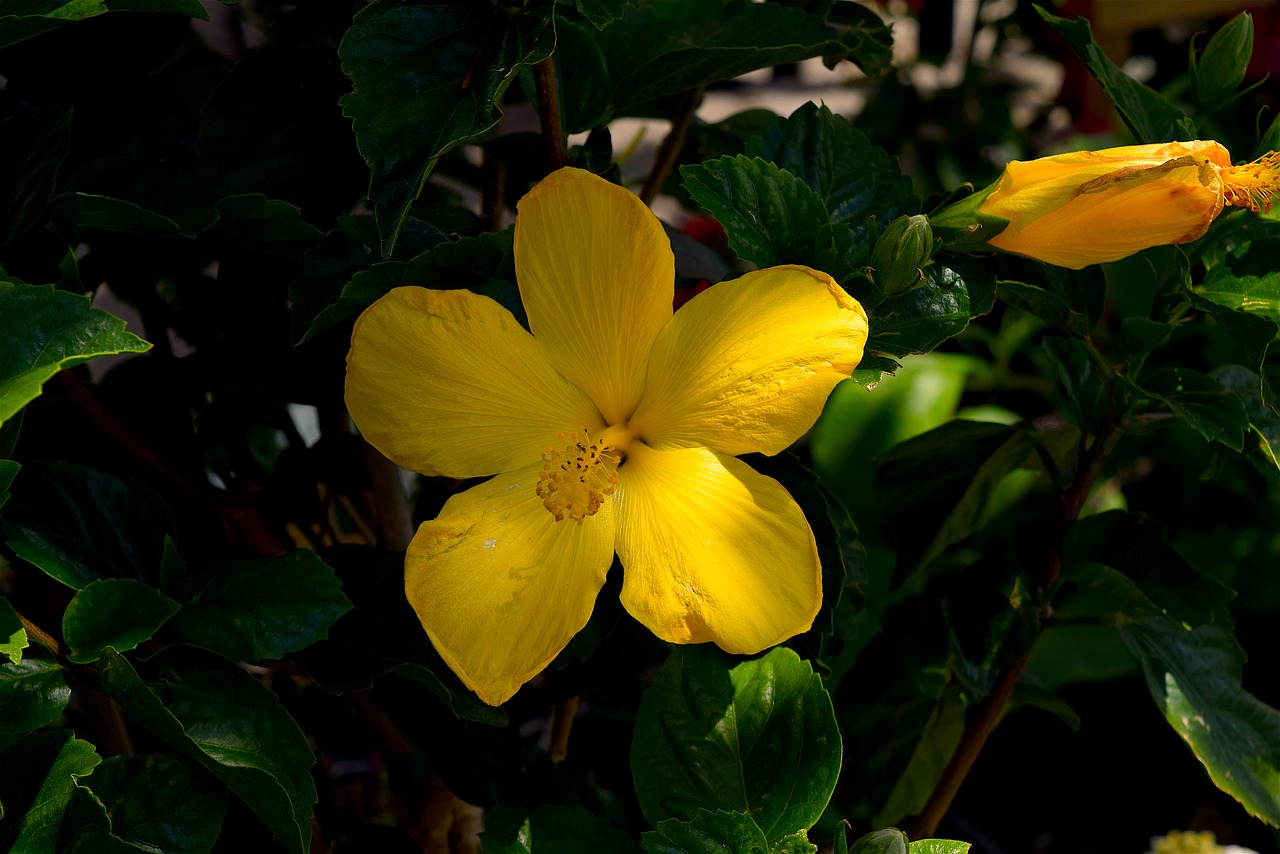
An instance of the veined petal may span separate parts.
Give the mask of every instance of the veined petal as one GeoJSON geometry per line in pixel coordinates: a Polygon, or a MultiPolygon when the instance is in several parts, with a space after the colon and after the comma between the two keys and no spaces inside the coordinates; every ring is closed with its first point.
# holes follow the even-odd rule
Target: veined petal
{"type": "Polygon", "coordinates": [[[512,696],[520,686],[544,669],[587,622],[613,557],[615,527],[612,504],[607,503],[580,524],[555,521],[535,493],[539,468],[532,467],[501,475],[449,499],[438,518],[421,524],[406,553],[406,594],[438,652],[464,683],[485,702],[496,706],[512,696]]]}
{"type": "Polygon", "coordinates": [[[661,332],[652,352],[647,385],[640,406],[629,425],[652,448],[705,446],[732,455],[750,452],[775,454],[794,442],[815,423],[833,386],[850,375],[860,361],[868,334],[867,316],[861,305],[824,273],[801,266],[780,266],[750,273],[736,280],[717,284],[685,304],[661,332]]]}
{"type": "Polygon", "coordinates": [[[532,332],[545,350],[552,365],[591,396],[609,424],[624,423],[640,399],[651,344],[670,316],[674,287],[674,260],[669,241],[656,217],[633,193],[580,169],[564,168],[547,177],[519,202],[514,242],[517,277],[532,332]]]}
{"type": "Polygon", "coordinates": [[[1009,220],[1009,226],[989,241],[993,247],[1076,270],[1090,264],[1119,259],[1151,246],[1185,242],[1200,237],[1223,208],[1224,192],[1220,169],[1231,164],[1224,147],[1210,140],[1074,152],[1027,161],[1010,161],[995,188],[979,207],[979,211],[1009,220]]]}
{"type": "Polygon", "coordinates": [[[621,600],[631,614],[662,639],[680,644],[713,641],[728,652],[752,654],[809,629],[821,603],[821,571],[813,534],[799,506],[778,482],[758,473],[740,460],[702,448],[657,451],[638,443],[632,446],[625,464],[619,469],[620,483],[615,499],[618,522],[617,550],[625,572],[621,600]]]}
{"type": "Polygon", "coordinates": [[[557,434],[585,427],[591,432],[604,426],[591,400],[552,368],[538,346],[508,311],[493,300],[464,290],[437,291],[414,286],[394,289],[369,307],[356,322],[347,361],[346,400],[351,414],[364,437],[383,454],[405,468],[427,474],[463,478],[487,475],[534,463],[557,434]]]}

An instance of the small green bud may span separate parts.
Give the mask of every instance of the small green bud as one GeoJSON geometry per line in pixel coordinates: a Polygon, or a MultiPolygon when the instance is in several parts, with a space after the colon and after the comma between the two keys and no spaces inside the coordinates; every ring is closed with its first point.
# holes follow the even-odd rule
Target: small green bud
{"type": "Polygon", "coordinates": [[[1208,42],[1198,62],[1192,57],[1191,70],[1194,84],[1195,100],[1199,106],[1210,112],[1216,111],[1235,95],[1244,78],[1253,49],[1254,27],[1251,16],[1246,12],[1241,12],[1224,25],[1208,42]]]}
{"type": "Polygon", "coordinates": [[[872,279],[886,296],[908,290],[917,285],[923,278],[922,266],[927,263],[934,250],[934,239],[928,217],[922,214],[901,216],[889,223],[874,245],[871,255],[872,279]]]}

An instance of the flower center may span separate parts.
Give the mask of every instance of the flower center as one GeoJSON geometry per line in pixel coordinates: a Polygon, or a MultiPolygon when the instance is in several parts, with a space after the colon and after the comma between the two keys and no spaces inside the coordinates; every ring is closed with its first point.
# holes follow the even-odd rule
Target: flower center
{"type": "Polygon", "coordinates": [[[1227,204],[1244,207],[1254,212],[1269,211],[1280,188],[1280,153],[1273,151],[1253,162],[1239,166],[1222,167],[1220,171],[1224,188],[1224,197],[1227,204]]]}
{"type": "Polygon", "coordinates": [[[635,435],[628,427],[615,425],[600,432],[593,440],[584,427],[566,436],[562,433],[557,435],[558,440],[568,439],[568,444],[561,451],[549,445],[542,454],[544,463],[535,491],[557,522],[569,518],[580,525],[587,516],[596,514],[606,499],[615,492],[618,482],[617,467],[625,457],[626,450],[635,435]]]}

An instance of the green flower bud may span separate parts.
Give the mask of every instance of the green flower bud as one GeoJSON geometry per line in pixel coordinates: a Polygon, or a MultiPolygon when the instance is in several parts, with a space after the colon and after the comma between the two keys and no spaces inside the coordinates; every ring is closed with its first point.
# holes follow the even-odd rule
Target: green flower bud
{"type": "Polygon", "coordinates": [[[922,266],[928,261],[934,251],[934,239],[928,217],[922,214],[901,216],[891,222],[877,240],[871,254],[871,276],[878,287],[887,295],[909,290],[917,285],[923,278],[922,266]]]}

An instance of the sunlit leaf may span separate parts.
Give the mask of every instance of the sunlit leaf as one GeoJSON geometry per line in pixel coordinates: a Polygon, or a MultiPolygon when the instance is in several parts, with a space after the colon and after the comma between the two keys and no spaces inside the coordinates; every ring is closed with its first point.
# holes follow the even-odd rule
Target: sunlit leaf
{"type": "Polygon", "coordinates": [[[840,768],[840,737],[828,694],[811,668],[789,649],[778,647],[761,657],[731,667],[723,655],[705,646],[689,646],[674,650],[642,700],[637,717],[632,752],[632,773],[642,810],[653,825],[670,818],[692,821],[701,808],[749,813],[766,838],[772,842],[815,823],[830,799],[840,768]]]}
{"type": "Polygon", "coordinates": [[[143,352],[152,346],[126,330],[124,321],[92,307],[86,298],[45,286],[35,286],[0,280],[0,424],[11,417],[28,402],[39,395],[43,384],[58,372],[102,355],[143,352]]]}

